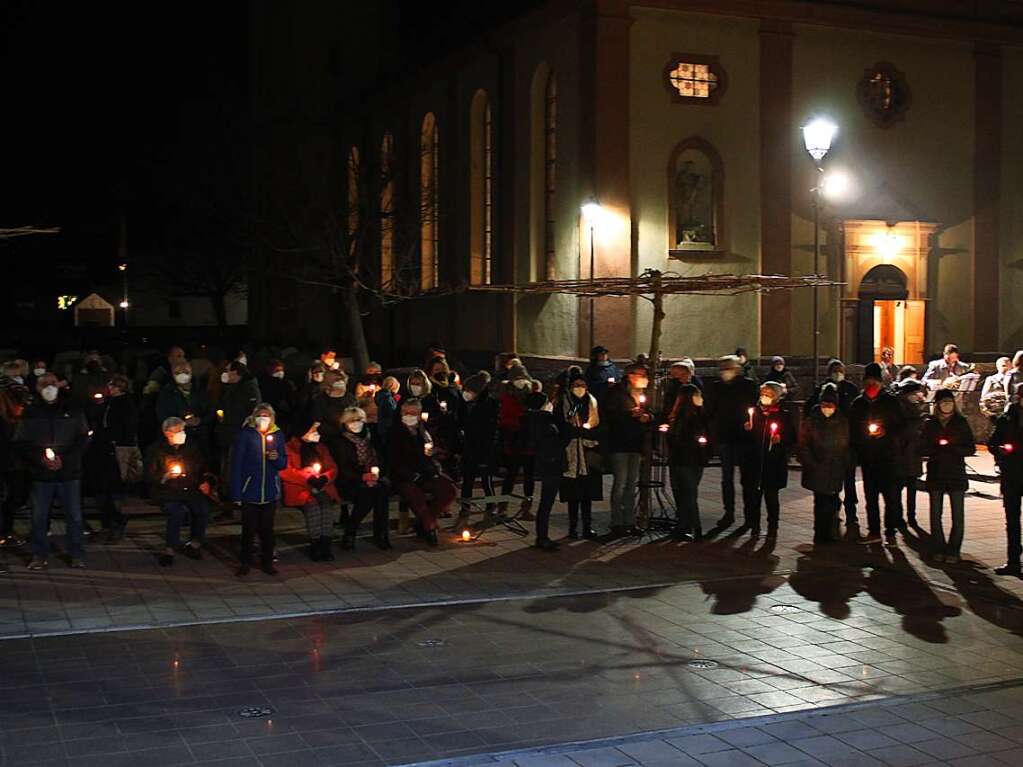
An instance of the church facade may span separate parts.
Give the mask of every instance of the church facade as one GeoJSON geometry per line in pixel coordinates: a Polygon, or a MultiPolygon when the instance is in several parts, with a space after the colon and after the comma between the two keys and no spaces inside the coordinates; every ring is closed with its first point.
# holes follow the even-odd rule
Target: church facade
{"type": "MultiPolygon", "coordinates": [[[[348,189],[349,216],[365,205],[352,169],[392,168],[375,245],[383,280],[409,251],[422,287],[438,294],[372,313],[370,345],[410,351],[438,339],[452,348],[562,357],[586,356],[591,337],[622,357],[647,350],[651,305],[637,297],[589,300],[565,295],[504,295],[475,291],[473,286],[661,272],[801,275],[814,273],[814,206],[819,201],[820,271],[843,285],[820,290],[821,354],[866,363],[889,345],[899,362],[921,362],[951,340],[975,355],[1023,347],[1023,122],[1023,6],[1015,2],[965,3],[958,0],[900,0],[896,2],[681,0],[563,2],[553,1],[382,91],[365,107],[366,118],[338,134],[334,170],[348,189]],[[831,121],[838,130],[820,168],[805,150],[801,128],[817,117],[831,121]],[[822,177],[826,194],[814,195],[822,177]]],[[[662,344],[664,356],[715,356],[744,345],[755,355],[809,355],[812,349],[812,293],[802,290],[761,295],[668,297],[662,344]]]]}

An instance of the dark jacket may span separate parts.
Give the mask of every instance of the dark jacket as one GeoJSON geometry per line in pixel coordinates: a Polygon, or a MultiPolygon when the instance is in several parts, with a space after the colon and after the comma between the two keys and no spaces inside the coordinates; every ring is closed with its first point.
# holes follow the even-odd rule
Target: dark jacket
{"type": "Polygon", "coordinates": [[[342,497],[349,498],[354,497],[357,488],[363,484],[362,476],[374,466],[380,468],[381,462],[373,447],[370,431],[367,427],[360,435],[342,434],[336,439],[327,444],[337,468],[336,485],[342,497]],[[368,441],[368,453],[369,461],[366,465],[359,462],[356,446],[352,440],[353,439],[368,441]]]}
{"type": "Polygon", "coordinates": [[[602,423],[606,429],[606,453],[642,453],[646,436],[652,427],[653,422],[643,423],[634,414],[638,405],[626,384],[614,386],[608,390],[603,400],[597,400],[602,403],[600,407],[602,423]]]}
{"type": "Polygon", "coordinates": [[[376,436],[381,449],[385,451],[387,438],[394,423],[398,418],[399,402],[389,390],[381,389],[376,392],[374,398],[377,408],[376,436]]]}
{"type": "Polygon", "coordinates": [[[789,400],[795,400],[798,392],[798,384],[794,375],[786,368],[779,372],[772,367],[763,380],[766,382],[775,382],[784,385],[786,390],[785,397],[789,400]]]}
{"type": "Polygon", "coordinates": [[[837,388],[839,400],[838,407],[839,411],[848,415],[852,404],[860,394],[859,388],[854,384],[847,380],[843,380],[837,383],[829,380],[821,383],[806,402],[804,412],[808,413],[812,411],[814,406],[818,404],[821,391],[824,385],[829,383],[837,388]]]}
{"type": "Polygon", "coordinates": [[[921,434],[925,416],[924,406],[913,402],[906,396],[896,396],[903,415],[904,423],[902,428],[895,441],[895,453],[894,458],[896,476],[902,478],[919,478],[923,473],[923,464],[920,451],[921,434]]]}
{"type": "Polygon", "coordinates": [[[87,407],[85,411],[91,434],[83,459],[84,480],[83,495],[95,497],[120,490],[122,483],[116,449],[115,436],[131,440],[128,445],[134,442],[134,435],[137,425],[134,420],[134,409],[128,395],[99,402],[94,399],[87,407]]]}
{"type": "Polygon", "coordinates": [[[319,422],[320,426],[318,430],[326,442],[341,436],[340,418],[346,408],[357,406],[357,401],[353,393],[347,392],[342,397],[330,397],[322,393],[313,398],[310,404],[310,412],[307,427],[314,422],[319,422]]]}
{"type": "Polygon", "coordinates": [[[173,382],[161,388],[156,405],[157,429],[158,433],[164,420],[170,417],[185,419],[189,414],[201,419],[198,427],[185,427],[190,441],[201,443],[197,445],[203,450],[207,441],[211,423],[214,419],[206,390],[200,388],[193,382],[191,390],[186,391],[173,382]]]}
{"type": "Polygon", "coordinates": [[[13,448],[28,469],[33,479],[38,482],[59,482],[82,479],[82,460],[88,440],[88,426],[84,414],[59,401],[52,404],[39,403],[26,408],[13,436],[13,448]],[[50,448],[61,458],[62,466],[58,471],[51,471],[43,465],[46,448],[50,448]]]}
{"type": "Polygon", "coordinates": [[[602,362],[591,362],[584,371],[585,377],[589,391],[601,402],[606,393],[617,383],[621,383],[623,379],[622,371],[611,361],[602,362]]]}
{"type": "Polygon", "coordinates": [[[753,427],[750,432],[753,442],[753,447],[747,459],[747,478],[743,481],[757,483],[761,489],[780,489],[787,486],[788,458],[797,440],[791,416],[784,410],[779,408],[766,413],[758,406],[754,412],[753,427]],[[772,433],[780,438],[780,443],[772,445],[772,433]],[[771,424],[776,424],[776,430],[772,432],[771,424]]]}
{"type": "Polygon", "coordinates": [[[462,419],[462,450],[464,463],[475,465],[489,465],[494,452],[496,437],[499,406],[497,400],[492,397],[488,389],[484,388],[472,402],[466,403],[462,419]]]}
{"type": "Polygon", "coordinates": [[[146,453],[144,464],[144,477],[149,489],[149,498],[155,503],[161,505],[174,501],[181,501],[185,502],[198,499],[200,495],[199,486],[204,480],[205,463],[201,449],[189,439],[181,446],[171,445],[162,437],[150,446],[146,453]],[[162,482],[163,477],[174,464],[180,464],[182,468],[181,476],[162,482]]]}
{"type": "Polygon", "coordinates": [[[235,438],[256,406],[261,403],[261,394],[259,386],[254,377],[250,375],[236,383],[223,385],[218,405],[218,409],[223,412],[223,417],[218,416],[217,434],[218,444],[225,449],[234,443],[235,438]]]}
{"type": "Polygon", "coordinates": [[[859,465],[870,467],[886,467],[894,469],[893,464],[897,439],[904,423],[901,407],[895,397],[883,389],[875,399],[871,401],[864,393],[856,398],[851,406],[849,416],[851,445],[859,465]],[[878,431],[875,437],[871,435],[870,424],[877,424],[878,431]]]}
{"type": "Polygon", "coordinates": [[[708,414],[714,434],[714,444],[731,444],[747,442],[751,439],[744,427],[748,417],[748,410],[755,407],[758,399],[758,385],[752,380],[741,376],[727,383],[719,379],[715,380],[709,387],[707,393],[708,414]]]}
{"type": "Polygon", "coordinates": [[[995,428],[987,444],[1001,471],[1000,477],[1003,491],[1007,488],[1019,493],[1023,487],[1023,415],[1023,410],[1019,404],[1014,404],[996,420],[995,428]]]}
{"type": "Polygon", "coordinates": [[[710,421],[705,407],[697,409],[691,405],[687,407],[680,407],[668,431],[667,440],[669,451],[669,463],[673,466],[706,466],[713,451],[711,437],[710,421]]]}
{"type": "Polygon", "coordinates": [[[460,429],[465,404],[457,388],[449,386],[441,386],[433,382],[432,391],[422,399],[423,412],[430,414],[428,424],[430,433],[434,438],[440,454],[451,456],[461,452],[460,429]]]}
{"type": "Polygon", "coordinates": [[[964,492],[969,488],[964,457],[975,455],[975,440],[968,422],[961,414],[954,413],[943,427],[936,415],[928,417],[923,424],[920,440],[920,454],[927,458],[926,486],[929,491],[934,490],[948,492],[964,492]],[[940,443],[947,440],[947,444],[940,443]]]}
{"type": "Polygon", "coordinates": [[[258,390],[260,394],[260,401],[270,404],[275,410],[275,420],[279,426],[287,431],[291,424],[296,404],[296,393],[294,384],[285,378],[281,379],[270,376],[263,376],[258,381],[258,390]]]}
{"type": "Polygon", "coordinates": [[[138,412],[131,395],[125,394],[120,396],[108,399],[104,403],[95,424],[90,423],[94,431],[94,437],[101,437],[109,440],[115,446],[133,446],[138,444],[138,412]]]}
{"type": "Polygon", "coordinates": [[[275,426],[265,437],[253,426],[244,426],[238,434],[234,444],[231,459],[231,500],[237,502],[263,504],[276,502],[281,496],[281,485],[278,473],[287,466],[286,435],[275,426]],[[271,450],[276,450],[277,458],[273,461],[267,456],[271,450]]]}
{"type": "Polygon", "coordinates": [[[798,455],[802,468],[801,485],[814,493],[833,494],[842,490],[845,477],[852,462],[849,446],[850,438],[847,416],[839,410],[830,418],[823,415],[818,404],[801,421],[798,455]]]}
{"type": "Polygon", "coordinates": [[[389,462],[391,478],[395,484],[404,483],[417,483],[434,478],[441,472],[439,466],[433,458],[425,454],[425,443],[434,441],[421,421],[412,432],[398,419],[395,423],[388,438],[389,462]]]}
{"type": "Polygon", "coordinates": [[[558,480],[565,470],[566,458],[566,440],[562,434],[563,421],[556,418],[554,414],[544,411],[528,411],[526,418],[529,438],[534,454],[534,473],[539,479],[558,480]]]}

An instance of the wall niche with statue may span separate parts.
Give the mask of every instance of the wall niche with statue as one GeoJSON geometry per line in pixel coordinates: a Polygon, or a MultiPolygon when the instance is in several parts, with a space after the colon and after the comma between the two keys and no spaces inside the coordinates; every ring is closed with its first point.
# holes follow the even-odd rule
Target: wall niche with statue
{"type": "Polygon", "coordinates": [[[667,171],[668,183],[668,248],[670,257],[687,260],[720,255],[725,251],[723,226],[724,172],[720,155],[710,143],[699,137],[689,137],[678,143],[670,155],[667,171]]]}

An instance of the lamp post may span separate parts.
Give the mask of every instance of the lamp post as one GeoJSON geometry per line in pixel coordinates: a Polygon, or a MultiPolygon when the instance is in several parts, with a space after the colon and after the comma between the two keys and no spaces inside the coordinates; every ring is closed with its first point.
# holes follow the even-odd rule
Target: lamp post
{"type": "MultiPolygon", "coordinates": [[[[581,207],[584,219],[588,224],[590,239],[589,272],[589,280],[592,286],[595,280],[595,225],[603,210],[596,199],[592,198],[581,207]]],[[[589,350],[593,349],[595,345],[595,298],[592,294],[589,299],[589,350]]]]}
{"type": "Polygon", "coordinates": [[[126,262],[122,262],[118,264],[118,269],[122,276],[122,299],[119,305],[124,313],[124,323],[127,327],[127,318],[128,310],[130,305],[128,297],[128,277],[127,272],[128,266],[126,262]]]}
{"type": "MultiPolygon", "coordinates": [[[[820,211],[824,182],[823,160],[830,148],[838,127],[827,118],[816,118],[802,128],[805,149],[814,161],[816,170],[816,182],[812,190],[813,198],[814,229],[813,268],[815,277],[820,275],[819,263],[820,259],[819,225],[820,211]]],[[[816,285],[812,288],[813,314],[812,322],[813,374],[814,388],[819,384],[819,290],[816,285]]]]}

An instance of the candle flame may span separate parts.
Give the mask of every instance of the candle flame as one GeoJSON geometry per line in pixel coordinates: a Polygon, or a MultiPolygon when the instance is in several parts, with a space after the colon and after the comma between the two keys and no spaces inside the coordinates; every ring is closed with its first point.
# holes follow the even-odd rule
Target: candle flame
{"type": "Polygon", "coordinates": [[[871,434],[876,434],[879,429],[878,423],[869,423],[868,426],[868,432],[871,434]]]}
{"type": "Polygon", "coordinates": [[[421,415],[421,419],[425,422],[429,420],[429,413],[424,411],[421,415]]]}
{"type": "Polygon", "coordinates": [[[659,431],[662,432],[668,432],[669,430],[669,424],[663,424],[659,426],[659,431]]]}
{"type": "Polygon", "coordinates": [[[938,444],[942,446],[947,446],[949,443],[948,439],[944,438],[940,438],[938,444]]]}
{"type": "Polygon", "coordinates": [[[99,400],[103,399],[103,394],[98,392],[93,395],[94,399],[99,400]]]}
{"type": "Polygon", "coordinates": [[[472,538],[470,530],[464,529],[462,532],[461,537],[463,542],[470,542],[472,538]]]}
{"type": "Polygon", "coordinates": [[[45,457],[51,461],[55,460],[56,454],[52,448],[45,448],[45,457]]]}
{"type": "Polygon", "coordinates": [[[374,467],[371,467],[370,471],[374,476],[375,477],[379,477],[380,473],[380,468],[376,466],[372,466],[374,467]]]}
{"type": "Polygon", "coordinates": [[[174,464],[169,468],[172,475],[178,476],[182,474],[182,466],[179,464],[174,464]]]}
{"type": "Polygon", "coordinates": [[[770,425],[770,430],[773,434],[777,432],[779,427],[778,423],[774,422],[773,421],[770,425]]]}
{"type": "Polygon", "coordinates": [[[701,435],[697,440],[699,444],[703,445],[707,444],[708,441],[706,437],[701,435]]]}
{"type": "Polygon", "coordinates": [[[319,462],[314,462],[311,467],[313,473],[317,474],[321,474],[322,467],[319,462]]]}
{"type": "Polygon", "coordinates": [[[1011,453],[1014,449],[1014,445],[1010,443],[1002,444],[1002,451],[1006,453],[1011,453]]]}

